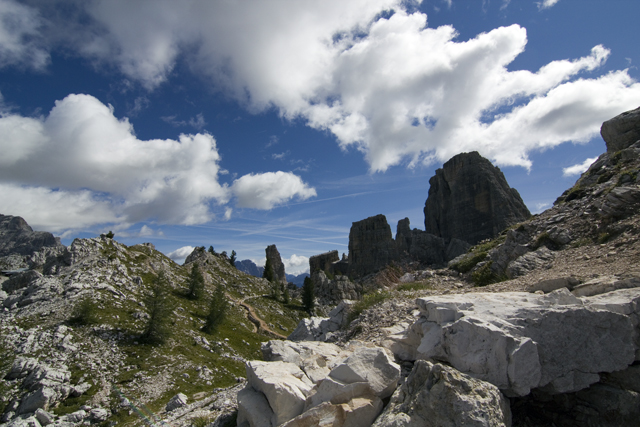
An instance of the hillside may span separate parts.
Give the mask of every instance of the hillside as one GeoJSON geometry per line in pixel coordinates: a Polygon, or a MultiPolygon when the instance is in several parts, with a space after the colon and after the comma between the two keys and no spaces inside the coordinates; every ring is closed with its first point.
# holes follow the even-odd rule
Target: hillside
{"type": "MultiPolygon", "coordinates": [[[[3,352],[1,378],[18,366],[36,364],[44,372],[61,372],[57,396],[49,396],[51,411],[57,415],[73,413],[86,406],[108,410],[110,421],[132,426],[140,419],[123,398],[154,413],[162,411],[171,397],[180,392],[188,396],[189,402],[206,399],[218,388],[233,386],[244,377],[244,360],[260,357],[260,342],[278,335],[257,328],[248,318],[246,304],[277,334],[289,334],[304,314],[295,304],[284,305],[271,299],[267,282],[238,271],[224,258],[196,249],[183,266],[178,265],[148,244],[127,247],[106,236],[96,238],[75,240],[65,253],[52,262],[11,278],[2,277],[4,290],[0,296],[4,309],[0,316],[0,336],[3,352]],[[165,344],[158,345],[142,344],[140,337],[149,315],[147,306],[152,284],[161,271],[165,275],[170,334],[165,344]],[[202,332],[210,298],[216,284],[223,284],[230,303],[226,319],[214,335],[202,332]],[[194,262],[200,266],[205,279],[204,297],[196,302],[185,297],[187,279],[194,262]],[[87,388],[80,396],[73,390],[87,388]]],[[[20,381],[3,379],[0,383],[0,411],[6,415],[20,410],[20,399],[25,393],[20,381]]]]}

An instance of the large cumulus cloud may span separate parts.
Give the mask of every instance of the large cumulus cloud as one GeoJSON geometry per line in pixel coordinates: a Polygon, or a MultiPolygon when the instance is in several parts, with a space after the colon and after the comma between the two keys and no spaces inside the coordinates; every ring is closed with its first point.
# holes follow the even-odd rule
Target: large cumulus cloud
{"type": "MultiPolygon", "coordinates": [[[[602,121],[640,103],[640,85],[623,70],[597,75],[610,53],[606,47],[596,46],[574,58],[556,60],[534,72],[507,68],[527,45],[526,29],[517,25],[498,28],[468,40],[458,40],[456,29],[450,26],[428,27],[426,14],[408,12],[401,0],[230,2],[115,1],[93,1],[86,10],[101,29],[79,39],[76,32],[68,36],[81,54],[117,65],[124,74],[152,89],[167,80],[180,54],[195,72],[208,78],[213,86],[225,91],[254,112],[274,107],[286,118],[303,118],[309,126],[330,131],[342,147],[361,150],[372,171],[381,171],[404,162],[410,165],[444,160],[461,151],[476,150],[500,164],[530,167],[529,153],[569,141],[584,142],[595,136],[602,121]]],[[[542,7],[551,7],[555,1],[544,1],[542,7]]]]}
{"type": "MultiPolygon", "coordinates": [[[[139,140],[128,120],[116,118],[111,108],[90,95],[70,95],[56,103],[47,117],[33,118],[5,113],[0,119],[0,191],[0,209],[3,213],[28,214],[30,224],[54,231],[105,223],[131,224],[142,221],[189,225],[207,222],[214,218],[213,207],[226,205],[232,196],[230,186],[219,182],[220,158],[214,137],[207,133],[180,135],[178,139],[139,140]]],[[[261,199],[269,202],[268,206],[247,206],[269,209],[297,195],[307,198],[316,193],[312,188],[291,186],[267,188],[260,185],[261,199]]],[[[253,180],[267,182],[273,173],[238,178],[251,181],[243,187],[243,191],[251,191],[253,180]]],[[[290,173],[278,172],[279,176],[295,181],[301,179],[290,173]]]]}

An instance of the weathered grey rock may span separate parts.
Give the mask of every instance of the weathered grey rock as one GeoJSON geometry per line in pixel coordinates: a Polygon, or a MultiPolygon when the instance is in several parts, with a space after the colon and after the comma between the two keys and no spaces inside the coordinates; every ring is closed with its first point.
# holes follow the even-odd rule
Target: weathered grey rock
{"type": "Polygon", "coordinates": [[[332,270],[333,263],[341,261],[337,249],[332,251],[317,255],[315,255],[309,258],[310,272],[311,276],[315,271],[321,271],[328,272],[333,274],[333,268],[332,270]]]}
{"type": "Polygon", "coordinates": [[[273,412],[266,398],[263,393],[254,390],[252,387],[248,386],[239,392],[237,396],[238,407],[237,424],[238,427],[272,427],[273,412]]]}
{"type": "Polygon", "coordinates": [[[413,229],[412,234],[411,245],[409,251],[410,257],[415,260],[428,265],[440,266],[444,265],[446,256],[446,249],[445,240],[432,234],[417,229],[413,229]]]}
{"type": "Polygon", "coordinates": [[[485,239],[495,237],[504,229],[530,217],[530,213],[516,190],[509,187],[501,171],[476,152],[458,154],[445,163],[430,180],[429,194],[424,208],[425,218],[425,232],[444,238],[447,244],[453,237],[474,244],[485,239]]]}
{"type": "Polygon", "coordinates": [[[507,426],[511,426],[511,415],[508,401],[494,385],[471,377],[445,365],[419,360],[404,384],[395,392],[389,404],[373,425],[377,427],[414,427],[507,426]]]}
{"type": "Polygon", "coordinates": [[[334,344],[321,342],[307,341],[297,342],[276,340],[272,340],[263,344],[261,348],[263,355],[264,361],[280,361],[292,363],[296,365],[305,372],[307,376],[315,385],[328,376],[331,370],[347,356],[344,351],[334,344]]]}
{"type": "Polygon", "coordinates": [[[640,139],[640,106],[639,108],[625,112],[603,123],[601,129],[601,133],[602,137],[605,141],[607,148],[607,152],[612,153],[619,151],[628,147],[640,139]]]}
{"type": "Polygon", "coordinates": [[[543,388],[550,393],[563,393],[581,390],[598,381],[600,373],[624,369],[635,360],[638,339],[636,329],[640,297],[640,289],[627,289],[580,300],[563,288],[544,295],[515,292],[499,294],[468,294],[423,298],[416,300],[423,316],[406,331],[389,337],[394,353],[401,358],[444,360],[458,370],[495,385],[508,395],[524,396],[533,388],[543,388]]]}
{"type": "Polygon", "coordinates": [[[383,399],[391,395],[396,388],[400,375],[400,369],[386,349],[378,347],[372,348],[362,347],[357,349],[346,359],[340,364],[330,371],[330,377],[340,382],[347,384],[362,382],[367,382],[377,396],[383,399]]]}
{"type": "Polygon", "coordinates": [[[246,366],[248,384],[255,390],[264,394],[273,412],[271,423],[275,425],[279,425],[299,415],[303,412],[305,401],[313,388],[313,384],[301,369],[292,363],[282,362],[271,362],[249,361],[246,366]]]}
{"type": "Polygon", "coordinates": [[[35,416],[24,416],[22,417],[16,417],[11,420],[7,424],[3,424],[3,426],[10,427],[40,427],[41,425],[38,420],[35,416]]]}
{"type": "Polygon", "coordinates": [[[313,316],[309,318],[305,318],[301,320],[295,330],[289,335],[287,339],[293,341],[325,341],[331,337],[333,333],[346,326],[350,309],[354,302],[350,300],[343,300],[329,313],[329,317],[317,317],[313,316]]]}
{"type": "Polygon", "coordinates": [[[107,420],[110,414],[109,411],[103,408],[93,408],[95,409],[91,409],[89,413],[89,417],[90,421],[97,423],[102,422],[107,420]]]}
{"type": "Polygon", "coordinates": [[[640,204],[640,190],[636,187],[623,186],[614,188],[605,196],[600,209],[600,213],[604,219],[618,220],[622,219],[636,212],[638,204],[640,204]]]}
{"type": "Polygon", "coordinates": [[[59,238],[54,237],[50,232],[35,232],[22,217],[6,215],[0,214],[0,256],[6,256],[11,254],[30,255],[39,250],[46,247],[62,249],[64,247],[61,243],[59,238]]]}
{"type": "Polygon", "coordinates": [[[286,284],[287,282],[285,268],[280,255],[275,245],[270,245],[265,249],[266,257],[270,261],[273,271],[274,275],[274,279],[282,283],[286,284]]]}
{"type": "Polygon", "coordinates": [[[359,397],[366,397],[372,399],[377,395],[368,382],[360,382],[346,383],[336,380],[329,375],[319,383],[315,389],[315,393],[312,394],[307,398],[304,411],[319,405],[325,402],[336,404],[346,403],[356,396],[359,397]]]}
{"type": "Polygon", "coordinates": [[[328,278],[324,271],[318,270],[311,275],[311,279],[314,285],[314,292],[320,304],[325,305],[333,305],[345,300],[355,300],[360,298],[361,294],[361,287],[350,281],[348,277],[339,275],[335,276],[333,280],[328,278]]]}
{"type": "Polygon", "coordinates": [[[510,263],[506,269],[506,273],[507,277],[512,278],[518,277],[526,274],[531,271],[538,269],[550,268],[555,256],[554,252],[543,246],[533,252],[529,252],[521,256],[510,263]]]}
{"type": "Polygon", "coordinates": [[[28,285],[37,279],[42,277],[42,274],[34,270],[29,270],[19,274],[14,275],[7,280],[2,283],[2,289],[7,292],[10,293],[20,289],[26,288],[28,285]]]}
{"type": "Polygon", "coordinates": [[[42,426],[46,426],[54,422],[55,418],[56,417],[52,414],[40,408],[35,411],[35,412],[34,416],[42,426]]]}
{"type": "Polygon", "coordinates": [[[572,293],[573,294],[579,297],[592,296],[609,292],[619,289],[632,288],[640,287],[640,278],[626,278],[622,279],[615,276],[607,276],[603,277],[599,277],[588,281],[573,288],[572,293]]]}
{"type": "Polygon", "coordinates": [[[178,393],[171,398],[167,404],[166,403],[165,410],[166,412],[170,412],[176,409],[183,407],[187,405],[187,396],[182,393],[178,393]]]}
{"type": "Polygon", "coordinates": [[[87,418],[87,414],[85,410],[80,410],[76,411],[61,417],[61,420],[75,424],[79,424],[80,423],[86,418],[87,418]]]}
{"type": "Polygon", "coordinates": [[[377,215],[360,221],[352,223],[352,225],[349,236],[349,276],[356,278],[362,277],[368,274],[376,272],[388,265],[399,258],[395,242],[392,237],[391,230],[384,215],[377,215]]]}
{"type": "Polygon", "coordinates": [[[528,290],[530,292],[543,291],[544,293],[548,293],[562,288],[566,288],[571,291],[579,282],[576,278],[572,277],[561,277],[559,278],[549,279],[543,280],[531,286],[528,290]]]}

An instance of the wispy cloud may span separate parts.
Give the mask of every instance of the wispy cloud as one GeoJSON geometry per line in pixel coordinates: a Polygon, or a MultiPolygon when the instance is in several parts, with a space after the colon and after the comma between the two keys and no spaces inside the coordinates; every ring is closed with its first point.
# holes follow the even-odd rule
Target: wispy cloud
{"type": "Polygon", "coordinates": [[[538,4],[538,9],[541,10],[547,9],[552,7],[560,0],[544,0],[540,2],[536,2],[537,6],[538,4]]]}
{"type": "Polygon", "coordinates": [[[563,168],[563,176],[567,177],[570,176],[579,175],[586,171],[597,159],[597,157],[592,158],[587,158],[583,163],[574,165],[569,167],[563,168]]]}

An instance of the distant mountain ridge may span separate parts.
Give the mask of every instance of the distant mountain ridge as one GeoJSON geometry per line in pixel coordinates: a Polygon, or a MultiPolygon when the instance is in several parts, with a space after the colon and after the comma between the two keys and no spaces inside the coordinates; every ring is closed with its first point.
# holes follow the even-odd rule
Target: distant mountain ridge
{"type": "MultiPolygon", "coordinates": [[[[257,277],[262,277],[264,270],[264,266],[257,266],[250,258],[245,260],[235,262],[235,266],[238,270],[257,277]]],[[[302,286],[306,277],[309,277],[309,273],[303,273],[299,275],[286,274],[286,278],[288,282],[293,283],[299,286],[302,286]]]]}

